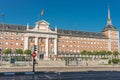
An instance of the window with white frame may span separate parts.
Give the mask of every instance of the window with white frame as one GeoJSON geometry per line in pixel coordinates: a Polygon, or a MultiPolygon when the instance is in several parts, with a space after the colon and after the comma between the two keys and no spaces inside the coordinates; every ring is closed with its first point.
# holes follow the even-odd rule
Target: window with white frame
{"type": "Polygon", "coordinates": [[[15,44],[18,45],[18,43],[15,44]]]}

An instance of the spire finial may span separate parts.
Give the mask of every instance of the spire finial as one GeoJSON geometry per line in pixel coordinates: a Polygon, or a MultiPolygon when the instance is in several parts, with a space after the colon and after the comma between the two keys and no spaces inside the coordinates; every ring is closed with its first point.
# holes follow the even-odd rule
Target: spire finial
{"type": "Polygon", "coordinates": [[[110,6],[108,4],[108,16],[107,25],[112,25],[110,14],[110,6]]]}

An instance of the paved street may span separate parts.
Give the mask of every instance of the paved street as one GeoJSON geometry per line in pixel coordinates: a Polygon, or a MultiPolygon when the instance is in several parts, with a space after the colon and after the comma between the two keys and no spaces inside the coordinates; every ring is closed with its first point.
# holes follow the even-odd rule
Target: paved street
{"type": "Polygon", "coordinates": [[[86,71],[88,72],[84,71],[86,72],[49,72],[41,73],[33,75],[23,75],[9,76],[0,76],[0,80],[120,80],[120,75],[119,77],[120,73],[120,72],[112,71],[86,71]]]}

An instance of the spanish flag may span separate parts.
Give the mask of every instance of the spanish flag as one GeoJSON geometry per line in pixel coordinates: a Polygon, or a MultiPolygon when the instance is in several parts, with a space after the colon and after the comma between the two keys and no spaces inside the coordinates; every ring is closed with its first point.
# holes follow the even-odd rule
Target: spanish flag
{"type": "Polygon", "coordinates": [[[44,9],[42,9],[41,14],[43,17],[44,13],[44,9]]]}

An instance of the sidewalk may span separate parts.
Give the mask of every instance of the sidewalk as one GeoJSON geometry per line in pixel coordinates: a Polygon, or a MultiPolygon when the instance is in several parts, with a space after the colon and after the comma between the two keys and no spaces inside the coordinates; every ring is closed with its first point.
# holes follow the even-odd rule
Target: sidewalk
{"type": "MultiPolygon", "coordinates": [[[[53,71],[64,72],[79,71],[86,71],[90,70],[95,71],[105,71],[103,70],[108,71],[114,71],[112,70],[116,71],[120,71],[120,65],[113,65],[115,66],[111,65],[109,65],[105,64],[107,65],[103,64],[105,65],[99,64],[88,63],[88,65],[85,64],[85,62],[82,63],[78,66],[65,66],[65,65],[64,61],[40,61],[35,67],[35,71],[40,71],[38,72],[43,71],[53,71]]],[[[3,65],[5,66],[0,66],[0,72],[31,72],[32,70],[32,65],[30,66],[19,66],[5,65],[7,66],[3,65]]]]}
{"type": "MultiPolygon", "coordinates": [[[[107,66],[85,66],[87,67],[79,66],[69,66],[61,67],[57,66],[59,67],[50,66],[52,67],[48,66],[50,67],[45,66],[43,67],[35,66],[35,71],[39,71],[37,72],[44,71],[53,71],[62,72],[66,72],[81,71],[90,71],[88,70],[93,71],[120,71],[120,67],[116,66],[115,67],[111,66],[107,67],[109,66],[105,67],[107,66]]],[[[32,65],[31,67],[27,67],[23,66],[25,67],[0,67],[0,72],[32,72],[32,65]]]]}

